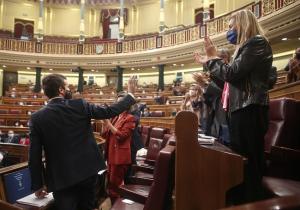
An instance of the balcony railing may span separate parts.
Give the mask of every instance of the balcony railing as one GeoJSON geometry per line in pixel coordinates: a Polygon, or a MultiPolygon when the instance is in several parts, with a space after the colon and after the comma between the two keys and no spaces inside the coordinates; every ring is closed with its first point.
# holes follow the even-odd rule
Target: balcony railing
{"type": "MultiPolygon", "coordinates": [[[[148,36],[125,40],[118,42],[116,40],[104,41],[98,41],[94,43],[76,44],[77,43],[43,42],[39,43],[35,40],[31,41],[26,41],[4,38],[0,38],[0,50],[15,51],[31,53],[57,54],[74,55],[97,55],[106,54],[129,53],[152,50],[153,49],[168,47],[188,43],[203,38],[206,34],[211,36],[223,33],[228,29],[228,22],[231,16],[234,11],[225,15],[209,20],[203,25],[196,25],[176,31],[168,33],[148,36]]],[[[248,8],[253,11],[258,18],[266,16],[291,4],[298,0],[262,0],[260,1],[251,3],[240,9],[248,8]]]]}

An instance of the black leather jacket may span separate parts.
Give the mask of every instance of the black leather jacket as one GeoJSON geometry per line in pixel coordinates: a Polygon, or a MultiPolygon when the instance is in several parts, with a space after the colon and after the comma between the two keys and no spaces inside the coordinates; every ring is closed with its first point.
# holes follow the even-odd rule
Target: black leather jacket
{"type": "Polygon", "coordinates": [[[262,105],[268,105],[269,101],[268,93],[269,71],[272,65],[273,59],[272,50],[267,40],[261,36],[255,36],[244,43],[239,49],[234,59],[231,64],[226,64],[220,59],[214,59],[207,62],[207,65],[213,79],[217,77],[229,83],[229,111],[233,112],[253,104],[262,105]]]}

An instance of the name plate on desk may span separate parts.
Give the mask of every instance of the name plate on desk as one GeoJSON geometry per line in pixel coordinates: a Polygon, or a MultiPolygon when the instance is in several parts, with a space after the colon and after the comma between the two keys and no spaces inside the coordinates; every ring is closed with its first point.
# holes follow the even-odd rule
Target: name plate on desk
{"type": "Polygon", "coordinates": [[[31,182],[29,170],[28,168],[24,168],[26,169],[19,170],[12,173],[6,174],[4,176],[4,183],[6,191],[6,198],[9,203],[15,203],[18,199],[28,195],[31,194],[31,182]]]}

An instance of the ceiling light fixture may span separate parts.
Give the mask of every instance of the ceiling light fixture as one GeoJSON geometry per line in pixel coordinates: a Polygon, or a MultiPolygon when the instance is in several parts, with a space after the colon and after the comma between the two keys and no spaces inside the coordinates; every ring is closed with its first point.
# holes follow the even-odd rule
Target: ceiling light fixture
{"type": "Polygon", "coordinates": [[[283,38],[280,40],[284,41],[288,40],[288,38],[284,37],[286,38],[283,38]]]}
{"type": "Polygon", "coordinates": [[[177,64],[173,64],[173,66],[177,66],[177,64]]]}
{"type": "Polygon", "coordinates": [[[49,71],[53,71],[52,67],[51,69],[50,67],[49,71]]]}
{"type": "Polygon", "coordinates": [[[136,70],[133,68],[131,68],[131,70],[136,70]]]}
{"type": "Polygon", "coordinates": [[[182,68],[184,65],[185,64],[181,64],[182,68]]]}
{"type": "Polygon", "coordinates": [[[153,66],[152,65],[152,69],[155,69],[157,67],[153,66]]]}
{"type": "Polygon", "coordinates": [[[8,66],[4,65],[3,64],[3,68],[6,68],[8,66]]]}
{"type": "Polygon", "coordinates": [[[90,71],[94,72],[96,70],[93,69],[90,71]]]}

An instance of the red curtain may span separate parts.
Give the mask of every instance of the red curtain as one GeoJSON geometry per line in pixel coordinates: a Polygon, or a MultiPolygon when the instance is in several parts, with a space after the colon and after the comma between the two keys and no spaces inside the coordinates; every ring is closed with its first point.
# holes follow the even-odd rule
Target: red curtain
{"type": "Polygon", "coordinates": [[[210,10],[210,19],[213,19],[214,17],[214,4],[210,4],[209,8],[210,10]]]}
{"type": "Polygon", "coordinates": [[[35,22],[21,19],[15,19],[14,32],[15,39],[16,38],[21,38],[21,36],[25,36],[29,38],[32,38],[34,34],[34,23],[35,22]]]}
{"type": "Polygon", "coordinates": [[[203,10],[204,12],[203,8],[197,8],[199,9],[195,9],[195,24],[198,24],[203,25],[203,10]]]}
{"type": "MultiPolygon", "coordinates": [[[[120,16],[120,10],[118,9],[104,9],[102,10],[101,11],[101,19],[100,19],[102,24],[103,32],[103,39],[107,39],[108,38],[110,21],[110,17],[116,16],[120,16]]],[[[127,25],[128,23],[128,10],[126,7],[124,10],[124,24],[127,25]]]]}

